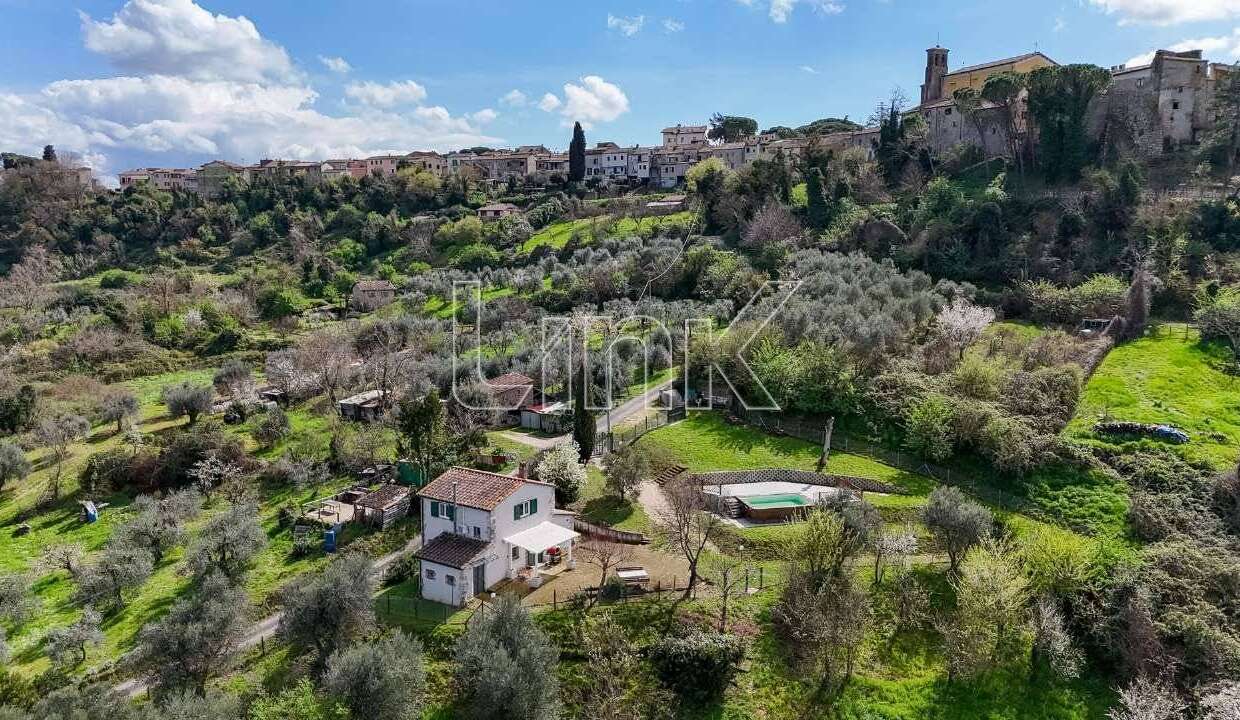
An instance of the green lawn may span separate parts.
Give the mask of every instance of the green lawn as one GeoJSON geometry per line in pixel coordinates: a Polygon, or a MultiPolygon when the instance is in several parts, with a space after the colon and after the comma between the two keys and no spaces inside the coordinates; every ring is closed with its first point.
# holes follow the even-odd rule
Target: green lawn
{"type": "MultiPolygon", "coordinates": [[[[793,437],[769,435],[745,425],[730,425],[716,412],[690,412],[685,420],[651,432],[640,441],[659,446],[676,458],[692,472],[706,472],[720,470],[743,470],[769,468],[788,468],[814,470],[821,451],[820,446],[793,437]]],[[[924,494],[935,485],[931,479],[901,470],[863,456],[832,450],[827,468],[827,472],[875,479],[901,487],[913,493],[924,494]]]]}
{"type": "Polygon", "coordinates": [[[1233,467],[1240,452],[1240,379],[1228,373],[1232,360],[1230,351],[1223,344],[1201,342],[1197,332],[1190,329],[1186,338],[1183,325],[1165,326],[1156,334],[1119,345],[1108,354],[1086,386],[1074,418],[1064,431],[1068,437],[1113,445],[1122,441],[1094,433],[1092,426],[1105,414],[1116,420],[1170,424],[1189,432],[1191,441],[1182,447],[1188,459],[1208,462],[1221,471],[1233,467]]]}
{"type": "MultiPolygon", "coordinates": [[[[605,215],[594,218],[585,218],[555,222],[538,231],[523,244],[522,250],[528,253],[541,246],[547,246],[557,250],[563,248],[576,231],[590,242],[596,231],[602,234],[611,222],[611,217],[605,215]]],[[[628,217],[617,220],[610,234],[620,236],[636,234],[644,228],[659,227],[684,226],[692,222],[694,214],[688,210],[663,216],[647,217],[640,220],[628,217]]]]}

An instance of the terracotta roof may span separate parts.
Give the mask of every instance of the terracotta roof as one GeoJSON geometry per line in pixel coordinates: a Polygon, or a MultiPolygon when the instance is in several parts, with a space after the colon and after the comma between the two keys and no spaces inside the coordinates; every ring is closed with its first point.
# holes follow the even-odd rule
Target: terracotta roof
{"type": "Polygon", "coordinates": [[[520,211],[519,207],[510,203],[496,203],[494,204],[489,204],[479,208],[479,211],[520,211]]]}
{"type": "Polygon", "coordinates": [[[1019,62],[1028,59],[1039,56],[1054,65],[1059,65],[1042,53],[1036,51],[1012,57],[964,67],[954,71],[947,73],[946,77],[959,74],[977,71],[997,66],[1019,62]]]}
{"type": "Polygon", "coordinates": [[[354,505],[378,510],[382,510],[403,500],[410,492],[409,488],[393,484],[386,484],[358,500],[354,505]]]}
{"type": "Polygon", "coordinates": [[[476,557],[487,548],[488,542],[481,539],[445,532],[435,537],[414,553],[415,558],[454,568],[460,569],[476,557]]]}
{"type": "Polygon", "coordinates": [[[461,467],[452,467],[422,488],[418,493],[419,497],[455,503],[459,505],[492,511],[525,482],[533,482],[516,477],[461,467]],[[453,483],[457,484],[454,498],[453,483]]]}
{"type": "Polygon", "coordinates": [[[682,126],[678,125],[673,127],[663,128],[662,133],[673,133],[677,134],[684,133],[690,133],[703,132],[707,130],[707,126],[695,126],[697,125],[682,126]]]}
{"type": "Polygon", "coordinates": [[[523,374],[514,372],[509,372],[496,377],[487,381],[487,384],[494,388],[504,388],[533,385],[533,379],[523,374]]]}

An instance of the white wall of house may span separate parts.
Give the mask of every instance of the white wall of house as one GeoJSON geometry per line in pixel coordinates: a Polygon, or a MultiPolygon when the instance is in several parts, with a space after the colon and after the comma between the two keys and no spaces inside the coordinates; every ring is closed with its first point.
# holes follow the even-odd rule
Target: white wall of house
{"type": "Polygon", "coordinates": [[[458,606],[462,604],[464,585],[464,572],[458,569],[430,562],[426,560],[421,560],[421,592],[422,598],[447,605],[458,606]]]}
{"type": "Polygon", "coordinates": [[[429,567],[441,575],[433,563],[423,562],[423,598],[446,603],[438,597],[459,598],[462,591],[471,595],[492,587],[505,578],[513,577],[519,569],[526,566],[527,558],[523,550],[513,559],[513,548],[503,539],[547,521],[552,521],[555,507],[554,487],[527,481],[511,494],[492,512],[465,506],[457,506],[455,522],[446,516],[448,503],[426,499],[422,500],[423,543],[427,543],[443,532],[453,532],[489,541],[489,545],[470,566],[456,573],[455,597],[450,594],[444,581],[439,580],[439,585],[431,586],[427,581],[424,570],[429,567]],[[472,566],[479,562],[486,563],[485,588],[472,588],[472,566]],[[527,515],[531,500],[536,501],[536,511],[527,515]],[[523,507],[519,518],[514,510],[518,505],[523,507]]]}

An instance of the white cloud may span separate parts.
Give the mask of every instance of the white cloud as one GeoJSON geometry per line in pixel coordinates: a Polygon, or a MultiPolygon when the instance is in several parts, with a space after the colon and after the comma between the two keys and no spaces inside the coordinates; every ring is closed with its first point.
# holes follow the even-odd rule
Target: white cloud
{"type": "Polygon", "coordinates": [[[338,74],[348,74],[352,69],[351,65],[342,57],[327,57],[319,55],[318,60],[329,70],[338,74]]]}
{"type": "Polygon", "coordinates": [[[1235,0],[1089,0],[1090,4],[1098,7],[1108,14],[1119,15],[1121,24],[1144,23],[1159,25],[1168,25],[1195,22],[1219,21],[1240,17],[1240,3],[1235,0]]]}
{"type": "Polygon", "coordinates": [[[0,93],[0,147],[33,153],[49,142],[65,152],[77,152],[97,170],[105,167],[116,154],[136,150],[151,153],[177,153],[167,164],[181,164],[185,155],[252,161],[268,156],[298,159],[353,157],[423,148],[440,150],[503,143],[479,129],[498,115],[488,108],[463,116],[453,116],[446,108],[421,106],[427,91],[412,81],[385,84],[355,82],[347,95],[358,103],[343,115],[327,115],[315,109],[318,94],[289,63],[284,49],[262,38],[249,20],[212,15],[186,0],[131,0],[108,24],[82,19],[85,45],[119,64],[139,70],[131,75],[98,79],[67,79],[50,83],[34,94],[0,93]],[[229,67],[249,59],[249,68],[229,67]],[[388,108],[414,104],[397,112],[388,108]]]}
{"type": "Polygon", "coordinates": [[[385,84],[381,84],[369,81],[349,84],[345,89],[345,95],[354,101],[373,107],[391,108],[396,106],[413,104],[424,100],[427,96],[425,88],[413,80],[406,81],[395,81],[385,84]]]}
{"type": "Polygon", "coordinates": [[[498,100],[500,104],[507,107],[524,107],[528,102],[528,98],[525,93],[517,89],[513,89],[498,100]]]}
{"type": "Polygon", "coordinates": [[[645,20],[645,15],[639,15],[631,17],[615,16],[609,13],[607,17],[607,28],[617,30],[626,36],[632,36],[638,33],[643,28],[645,20]]]}
{"type": "Polygon", "coordinates": [[[629,110],[629,100],[620,88],[598,76],[591,75],[580,78],[580,84],[566,83],[563,87],[565,100],[559,111],[566,123],[580,121],[585,126],[600,122],[610,122],[629,110]]]}
{"type": "Polygon", "coordinates": [[[494,121],[498,117],[498,113],[494,109],[488,108],[471,113],[467,116],[471,121],[479,125],[484,125],[494,121]]]}
{"type": "Polygon", "coordinates": [[[818,74],[818,71],[814,67],[807,65],[802,65],[798,67],[803,72],[814,75],[818,74]]]}
{"type": "Polygon", "coordinates": [[[1066,28],[1066,20],[1062,17],[1056,17],[1052,28],[1053,32],[1058,33],[1062,31],[1066,28]]]}
{"type": "Polygon", "coordinates": [[[248,82],[293,80],[296,74],[288,55],[283,48],[262,38],[253,23],[243,16],[233,17],[212,14],[190,0],[130,0],[107,22],[94,20],[88,14],[80,13],[86,48],[106,57],[123,70],[143,74],[175,75],[203,80],[226,79],[248,82]]]}
{"type": "Polygon", "coordinates": [[[667,18],[662,21],[662,24],[666,32],[671,33],[677,33],[682,31],[686,28],[684,23],[675,19],[667,18]]]}
{"type": "MultiPolygon", "coordinates": [[[[1217,37],[1206,37],[1186,40],[1161,48],[1178,52],[1192,50],[1202,50],[1206,58],[1219,58],[1226,57],[1230,59],[1240,58],[1240,28],[1235,28],[1231,34],[1217,37]]],[[[1126,67],[1134,67],[1151,63],[1154,56],[1154,49],[1131,58],[1125,62],[1126,67]]]]}
{"type": "Polygon", "coordinates": [[[562,101],[555,95],[549,92],[548,91],[541,99],[538,104],[538,107],[545,112],[551,112],[562,106],[562,101]]]}
{"type": "Polygon", "coordinates": [[[798,4],[807,6],[819,13],[829,15],[842,13],[845,8],[844,4],[835,0],[736,0],[747,7],[760,6],[768,6],[768,17],[774,22],[782,24],[787,22],[798,4]]]}

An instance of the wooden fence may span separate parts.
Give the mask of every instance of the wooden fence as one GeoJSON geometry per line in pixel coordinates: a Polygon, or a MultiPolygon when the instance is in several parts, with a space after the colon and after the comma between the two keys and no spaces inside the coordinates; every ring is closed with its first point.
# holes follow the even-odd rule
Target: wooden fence
{"type": "Polygon", "coordinates": [[[579,518],[574,518],[574,530],[585,536],[623,544],[638,545],[649,544],[650,540],[645,536],[639,533],[621,530],[601,525],[594,524],[579,518]]]}

